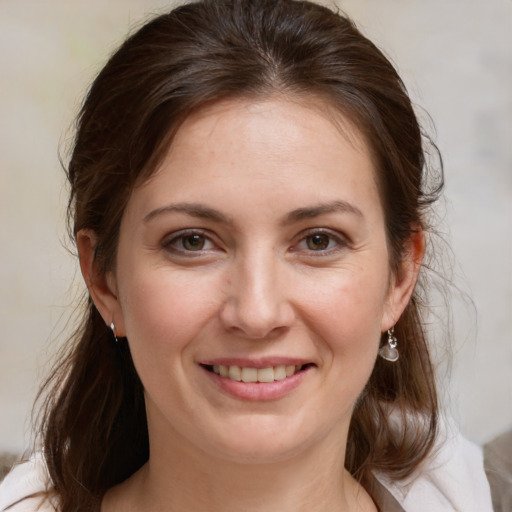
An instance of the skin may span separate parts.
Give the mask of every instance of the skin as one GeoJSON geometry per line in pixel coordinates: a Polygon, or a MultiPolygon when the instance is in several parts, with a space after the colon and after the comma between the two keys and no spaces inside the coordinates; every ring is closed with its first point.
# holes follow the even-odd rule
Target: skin
{"type": "Polygon", "coordinates": [[[372,500],[342,467],[352,410],[373,369],[382,333],[395,324],[412,294],[423,252],[422,237],[412,240],[398,280],[390,271],[383,213],[372,160],[363,139],[346,119],[331,120],[319,109],[282,97],[258,102],[233,101],[217,104],[188,118],[178,133],[161,165],[151,179],[134,190],[122,220],[116,269],[104,275],[97,271],[93,257],[95,234],[86,230],[79,232],[78,243],[83,275],[96,305],[108,325],[114,321],[117,336],[126,336],[145,391],[151,451],[149,462],[129,480],[107,493],[101,510],[191,511],[272,510],[292,511],[377,510],[372,500]],[[295,386],[275,399],[239,397],[227,392],[203,365],[215,360],[242,361],[248,366],[264,367],[277,358],[287,358],[310,364],[295,386]]]}

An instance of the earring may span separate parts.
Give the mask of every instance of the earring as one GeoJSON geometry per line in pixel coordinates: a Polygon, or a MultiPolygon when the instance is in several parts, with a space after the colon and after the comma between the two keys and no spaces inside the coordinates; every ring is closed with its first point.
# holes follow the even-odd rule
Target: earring
{"type": "Polygon", "coordinates": [[[394,327],[393,327],[387,331],[388,336],[387,343],[380,348],[378,352],[380,357],[388,361],[392,362],[396,362],[399,358],[399,353],[397,349],[398,342],[396,337],[394,333],[394,327]]]}
{"type": "Polygon", "coordinates": [[[114,337],[116,343],[119,343],[119,340],[115,333],[115,327],[114,322],[111,322],[110,327],[111,330],[114,337]]]}

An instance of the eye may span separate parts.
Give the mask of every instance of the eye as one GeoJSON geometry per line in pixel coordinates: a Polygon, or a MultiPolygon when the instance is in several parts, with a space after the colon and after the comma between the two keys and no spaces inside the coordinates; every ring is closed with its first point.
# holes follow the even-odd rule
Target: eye
{"type": "Polygon", "coordinates": [[[305,233],[302,233],[301,237],[296,245],[292,249],[293,252],[300,252],[308,254],[316,253],[315,255],[321,256],[334,254],[343,249],[348,245],[348,241],[340,234],[334,232],[323,230],[310,230],[305,233]]]}
{"type": "Polygon", "coordinates": [[[174,233],[163,242],[163,247],[167,250],[174,253],[186,255],[188,253],[200,253],[214,250],[216,246],[208,236],[202,232],[194,231],[180,231],[182,232],[174,233]]]}
{"type": "Polygon", "coordinates": [[[328,234],[322,233],[320,234],[315,234],[307,237],[306,242],[308,249],[315,251],[327,250],[332,242],[328,234]]]}
{"type": "Polygon", "coordinates": [[[197,234],[194,234],[186,236],[180,238],[180,241],[183,248],[188,251],[198,251],[203,249],[206,243],[206,240],[204,236],[197,234]]]}

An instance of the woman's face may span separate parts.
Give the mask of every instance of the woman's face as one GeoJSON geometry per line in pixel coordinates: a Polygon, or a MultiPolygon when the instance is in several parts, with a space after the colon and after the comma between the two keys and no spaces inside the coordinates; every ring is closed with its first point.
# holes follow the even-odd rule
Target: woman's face
{"type": "Polygon", "coordinates": [[[383,213],[370,155],[360,136],[345,122],[343,132],[318,110],[306,107],[303,103],[280,100],[234,101],[218,104],[189,118],[181,127],[165,159],[151,179],[133,192],[122,220],[116,272],[109,279],[113,292],[106,318],[114,318],[118,335],[126,335],[137,371],[144,385],[151,443],[158,446],[167,443],[230,460],[280,460],[321,444],[343,449],[353,406],[372,372],[382,332],[391,327],[400,314],[409,294],[390,274],[383,213]]]}

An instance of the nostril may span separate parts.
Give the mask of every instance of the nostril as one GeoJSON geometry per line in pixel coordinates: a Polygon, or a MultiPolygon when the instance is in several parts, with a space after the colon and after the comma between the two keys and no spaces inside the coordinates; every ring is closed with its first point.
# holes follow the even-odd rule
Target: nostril
{"type": "Polygon", "coordinates": [[[285,326],[274,327],[269,329],[257,327],[246,324],[237,326],[233,325],[227,327],[227,330],[237,337],[259,341],[272,341],[284,336],[289,329],[289,327],[285,326]]]}
{"type": "Polygon", "coordinates": [[[248,339],[261,340],[272,340],[277,338],[287,331],[292,324],[295,316],[290,305],[284,299],[277,297],[267,297],[271,294],[256,293],[259,290],[253,290],[249,287],[242,287],[242,291],[238,291],[238,296],[229,297],[220,309],[220,318],[223,325],[226,329],[234,334],[248,339]]]}

